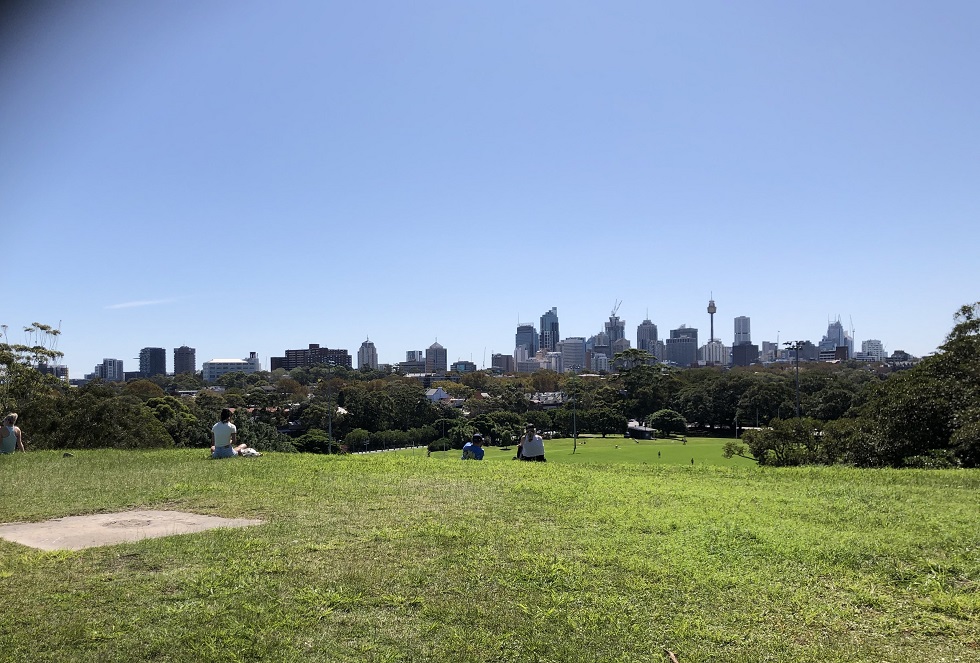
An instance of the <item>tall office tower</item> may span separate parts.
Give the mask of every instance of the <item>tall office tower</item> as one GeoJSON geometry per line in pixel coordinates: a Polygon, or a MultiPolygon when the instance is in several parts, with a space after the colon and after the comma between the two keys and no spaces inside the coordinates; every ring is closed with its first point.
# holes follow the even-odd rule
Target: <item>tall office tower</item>
{"type": "Polygon", "coordinates": [[[95,375],[107,381],[112,381],[119,382],[124,381],[125,377],[123,365],[123,360],[108,358],[104,358],[102,364],[95,367],[95,375]]]}
{"type": "Polygon", "coordinates": [[[707,308],[710,318],[710,331],[709,342],[715,340],[714,331],[713,320],[714,314],[718,311],[714,301],[712,297],[709,301],[707,308]]]}
{"type": "Polygon", "coordinates": [[[604,331],[603,331],[587,339],[587,351],[590,351],[594,355],[600,354],[610,359],[612,358],[612,353],[608,334],[604,331]]]}
{"type": "Polygon", "coordinates": [[[515,361],[513,356],[496,353],[491,356],[493,370],[505,374],[513,373],[515,369],[515,361]]]}
{"type": "Polygon", "coordinates": [[[750,318],[745,316],[739,316],[734,319],[734,341],[733,345],[736,346],[751,343],[750,324],[750,318]]]}
{"type": "Polygon", "coordinates": [[[555,351],[560,338],[559,333],[559,323],[557,313],[557,307],[552,307],[552,309],[541,316],[540,321],[540,348],[549,351],[555,351]]]}
{"type": "Polygon", "coordinates": [[[845,330],[839,319],[829,323],[827,333],[820,342],[818,347],[821,354],[822,358],[840,358],[846,352],[845,360],[853,356],[853,339],[845,330]],[[846,348],[846,350],[838,350],[838,348],[846,348]]]}
{"type": "Polygon", "coordinates": [[[756,362],[759,360],[759,348],[751,343],[750,326],[750,318],[745,316],[739,316],[734,319],[734,343],[731,349],[731,355],[732,365],[737,366],[747,366],[756,362]]]}
{"type": "Polygon", "coordinates": [[[173,350],[173,356],[174,374],[189,373],[196,373],[196,350],[187,346],[182,346],[173,350]]]}
{"type": "Polygon", "coordinates": [[[618,303],[611,314],[608,322],[604,323],[604,329],[607,336],[609,345],[613,345],[617,341],[626,337],[625,332],[625,321],[620,319],[616,314],[618,310],[618,303]]]}
{"type": "Polygon", "coordinates": [[[665,343],[666,361],[675,365],[687,367],[697,363],[698,347],[698,330],[682,324],[679,328],[670,330],[670,336],[665,343]]]}
{"type": "Polygon", "coordinates": [[[652,355],[656,355],[656,347],[658,339],[658,330],[656,324],[652,323],[649,319],[645,319],[637,328],[637,348],[647,352],[652,355]]]}
{"type": "Polygon", "coordinates": [[[436,341],[426,350],[425,365],[426,373],[446,373],[448,365],[447,356],[447,350],[436,341]]]}
{"type": "Polygon", "coordinates": [[[763,362],[775,362],[779,357],[779,353],[780,349],[776,343],[769,341],[762,341],[762,347],[761,358],[763,362]]]}
{"type": "Polygon", "coordinates": [[[166,353],[164,348],[147,347],[140,350],[139,359],[139,372],[141,377],[148,378],[157,375],[166,374],[166,353]]]}
{"type": "Polygon", "coordinates": [[[406,362],[424,362],[425,358],[425,353],[421,350],[411,350],[406,352],[406,362]]]}
{"type": "Polygon", "coordinates": [[[565,339],[560,343],[562,356],[562,363],[564,372],[578,372],[586,370],[586,339],[583,337],[570,337],[565,339]]]}
{"type": "Polygon", "coordinates": [[[602,354],[594,354],[592,357],[592,365],[591,370],[598,372],[608,372],[610,367],[610,361],[608,357],[602,354]]]}
{"type": "Polygon", "coordinates": [[[518,348],[524,347],[526,352],[526,357],[534,357],[538,351],[539,347],[538,343],[539,339],[533,324],[519,323],[517,327],[515,338],[515,357],[517,356],[516,352],[518,348]]]}
{"type": "Polygon", "coordinates": [[[377,354],[375,346],[368,338],[361,345],[357,353],[358,365],[358,369],[369,368],[373,370],[377,370],[378,364],[377,354]]]}

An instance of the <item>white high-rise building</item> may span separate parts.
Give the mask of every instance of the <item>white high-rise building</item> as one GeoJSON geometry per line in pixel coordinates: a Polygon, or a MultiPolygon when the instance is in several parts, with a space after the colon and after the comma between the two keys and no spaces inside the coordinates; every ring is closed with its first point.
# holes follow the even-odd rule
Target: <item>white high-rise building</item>
{"type": "Polygon", "coordinates": [[[869,360],[877,362],[884,362],[887,357],[882,343],[880,340],[872,339],[862,341],[861,348],[861,353],[869,360]]]}
{"type": "Polygon", "coordinates": [[[746,316],[739,316],[734,319],[734,340],[733,345],[751,344],[750,323],[750,318],[746,316]]]}
{"type": "Polygon", "coordinates": [[[704,362],[709,365],[728,365],[730,362],[730,348],[726,346],[718,339],[713,339],[701,347],[698,352],[700,361],[704,362]]]}
{"type": "Polygon", "coordinates": [[[373,370],[377,370],[378,366],[377,352],[374,343],[369,340],[363,341],[357,353],[358,365],[358,369],[367,367],[373,370]]]}

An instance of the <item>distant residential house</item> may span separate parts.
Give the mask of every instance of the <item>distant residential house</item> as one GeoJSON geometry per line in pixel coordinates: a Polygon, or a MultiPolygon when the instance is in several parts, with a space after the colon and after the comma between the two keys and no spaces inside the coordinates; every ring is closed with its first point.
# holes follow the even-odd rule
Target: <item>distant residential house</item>
{"type": "Polygon", "coordinates": [[[559,407],[565,402],[566,396],[565,392],[538,392],[526,396],[533,406],[539,409],[553,409],[559,407]]]}
{"type": "Polygon", "coordinates": [[[425,394],[428,399],[433,402],[441,402],[450,400],[451,396],[440,387],[432,388],[426,390],[425,394]]]}

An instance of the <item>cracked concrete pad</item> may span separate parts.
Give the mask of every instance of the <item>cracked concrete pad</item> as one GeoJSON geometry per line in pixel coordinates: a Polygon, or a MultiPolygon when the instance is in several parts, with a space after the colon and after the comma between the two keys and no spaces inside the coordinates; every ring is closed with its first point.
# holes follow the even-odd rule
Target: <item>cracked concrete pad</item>
{"type": "Polygon", "coordinates": [[[138,510],[126,512],[65,517],[37,523],[18,523],[0,524],[0,538],[44,550],[74,550],[173,535],[198,532],[216,528],[241,527],[263,524],[261,520],[247,519],[235,519],[173,511],[138,510]]]}

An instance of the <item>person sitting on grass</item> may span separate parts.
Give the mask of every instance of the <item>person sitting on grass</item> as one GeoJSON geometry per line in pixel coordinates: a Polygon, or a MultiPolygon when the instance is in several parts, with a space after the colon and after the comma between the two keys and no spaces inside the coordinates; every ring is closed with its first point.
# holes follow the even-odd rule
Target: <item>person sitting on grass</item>
{"type": "Polygon", "coordinates": [[[237,444],[237,429],[235,425],[230,422],[232,411],[226,408],[221,411],[220,420],[212,428],[211,433],[212,441],[211,454],[212,458],[226,458],[238,455],[248,445],[244,444],[237,444]]]}
{"type": "Polygon", "coordinates": [[[472,441],[466,443],[463,448],[462,453],[462,460],[483,460],[484,456],[483,441],[483,436],[479,433],[475,433],[473,437],[472,441]]]}
{"type": "Polygon", "coordinates": [[[0,439],[3,439],[0,443],[0,453],[7,454],[11,454],[18,450],[24,453],[25,449],[23,444],[22,431],[15,425],[19,414],[11,413],[4,418],[2,428],[0,428],[0,439]]]}
{"type": "Polygon", "coordinates": [[[525,434],[520,444],[519,459],[523,461],[542,462],[546,462],[545,455],[545,451],[542,437],[538,435],[533,424],[528,423],[525,428],[525,434]]]}

